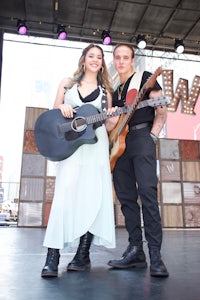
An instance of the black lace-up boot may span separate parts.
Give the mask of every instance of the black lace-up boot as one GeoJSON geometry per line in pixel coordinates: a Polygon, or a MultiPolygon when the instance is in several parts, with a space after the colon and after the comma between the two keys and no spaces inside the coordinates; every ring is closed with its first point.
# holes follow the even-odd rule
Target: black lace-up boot
{"type": "Polygon", "coordinates": [[[43,268],[41,273],[41,277],[57,277],[58,273],[58,268],[59,260],[60,256],[59,251],[58,249],[48,248],[47,256],[44,268],[43,268]]]}
{"type": "Polygon", "coordinates": [[[90,267],[90,262],[89,251],[91,244],[93,236],[90,232],[87,232],[87,233],[82,236],[81,235],[79,246],[75,255],[73,259],[68,265],[67,270],[70,271],[83,271],[90,267]]]}
{"type": "Polygon", "coordinates": [[[168,277],[169,275],[169,274],[166,267],[161,258],[161,255],[159,250],[155,249],[149,251],[150,257],[150,275],[154,277],[168,277]]]}
{"type": "Polygon", "coordinates": [[[114,268],[120,269],[133,268],[146,268],[147,266],[145,254],[142,246],[135,246],[130,244],[127,249],[119,260],[110,260],[108,263],[108,265],[114,268]]]}

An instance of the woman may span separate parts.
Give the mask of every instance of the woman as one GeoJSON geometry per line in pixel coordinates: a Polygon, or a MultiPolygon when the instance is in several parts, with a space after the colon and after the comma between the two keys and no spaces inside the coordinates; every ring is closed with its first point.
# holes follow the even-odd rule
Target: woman
{"type": "MultiPolygon", "coordinates": [[[[60,255],[58,250],[70,246],[79,246],[73,260],[68,264],[67,271],[83,271],[90,266],[90,262],[89,251],[91,243],[111,248],[115,247],[114,215],[113,208],[112,188],[109,158],[109,145],[107,132],[113,129],[117,121],[117,117],[107,119],[103,125],[98,127],[95,132],[98,140],[95,144],[85,144],[81,146],[68,158],[60,162],[56,178],[55,191],[44,242],[44,246],[48,248],[46,262],[41,274],[42,277],[56,277],[58,273],[58,267],[60,255]]],[[[84,49],[80,58],[77,71],[74,74],[73,78],[67,78],[61,81],[54,104],[54,108],[59,108],[63,116],[71,119],[76,112],[76,108],[88,103],[92,104],[101,112],[104,106],[105,95],[104,90],[106,91],[107,99],[107,115],[115,111],[117,107],[112,107],[112,89],[109,82],[107,70],[102,49],[98,45],[90,45],[84,49]]]]}

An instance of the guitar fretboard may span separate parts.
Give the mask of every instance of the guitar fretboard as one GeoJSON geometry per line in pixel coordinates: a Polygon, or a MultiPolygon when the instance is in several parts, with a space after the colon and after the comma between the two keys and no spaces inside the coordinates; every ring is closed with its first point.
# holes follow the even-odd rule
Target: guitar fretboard
{"type": "Polygon", "coordinates": [[[112,114],[108,114],[105,112],[98,114],[87,117],[87,124],[91,124],[99,122],[102,122],[107,119],[117,116],[127,113],[127,111],[130,109],[126,106],[122,107],[120,107],[114,112],[112,114]]]}
{"type": "Polygon", "coordinates": [[[67,122],[66,122],[59,124],[59,132],[63,133],[71,131],[74,127],[74,126],[77,128],[86,125],[94,124],[100,122],[102,122],[107,119],[112,117],[117,116],[124,114],[127,114],[123,123],[118,129],[118,133],[122,131],[124,127],[124,126],[134,111],[134,109],[139,109],[143,108],[147,106],[153,107],[158,106],[166,106],[170,104],[170,102],[169,98],[165,96],[161,96],[161,97],[154,98],[142,101],[141,102],[139,96],[134,103],[134,104],[122,107],[119,107],[116,111],[111,114],[107,115],[107,112],[99,113],[86,117],[84,117],[80,116],[67,122]],[[138,105],[136,104],[139,103],[138,105]]]}

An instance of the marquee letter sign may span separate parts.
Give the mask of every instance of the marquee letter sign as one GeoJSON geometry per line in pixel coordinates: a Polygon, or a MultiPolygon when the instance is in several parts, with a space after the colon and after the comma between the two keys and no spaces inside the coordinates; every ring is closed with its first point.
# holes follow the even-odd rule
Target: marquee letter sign
{"type": "Polygon", "coordinates": [[[191,114],[195,115],[194,109],[200,93],[200,76],[195,76],[193,81],[191,91],[189,95],[188,89],[188,80],[180,78],[179,78],[176,89],[175,94],[173,91],[173,70],[163,70],[163,86],[165,95],[170,99],[171,103],[168,107],[168,111],[174,112],[176,111],[180,101],[181,101],[181,112],[185,114],[191,114]]]}

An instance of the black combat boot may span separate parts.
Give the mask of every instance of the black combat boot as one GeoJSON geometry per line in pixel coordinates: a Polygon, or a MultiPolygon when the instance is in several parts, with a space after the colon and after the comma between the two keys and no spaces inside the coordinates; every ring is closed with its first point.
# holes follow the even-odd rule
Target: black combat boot
{"type": "Polygon", "coordinates": [[[59,253],[59,249],[48,248],[48,251],[46,260],[45,265],[42,270],[41,275],[41,277],[57,277],[58,273],[58,267],[60,255],[59,253]]]}
{"type": "Polygon", "coordinates": [[[135,246],[130,244],[127,249],[119,260],[110,260],[108,263],[108,265],[114,268],[122,269],[131,268],[146,268],[147,266],[145,254],[142,246],[135,246]]]}
{"type": "Polygon", "coordinates": [[[155,249],[151,249],[150,251],[149,249],[150,259],[150,275],[154,277],[168,277],[169,275],[169,274],[166,267],[161,258],[161,255],[159,250],[155,249]]]}
{"type": "Polygon", "coordinates": [[[69,271],[84,271],[88,268],[90,267],[90,262],[89,251],[91,244],[93,236],[90,232],[87,232],[87,233],[82,236],[81,235],[79,246],[75,255],[72,261],[68,264],[67,269],[69,271]]]}

